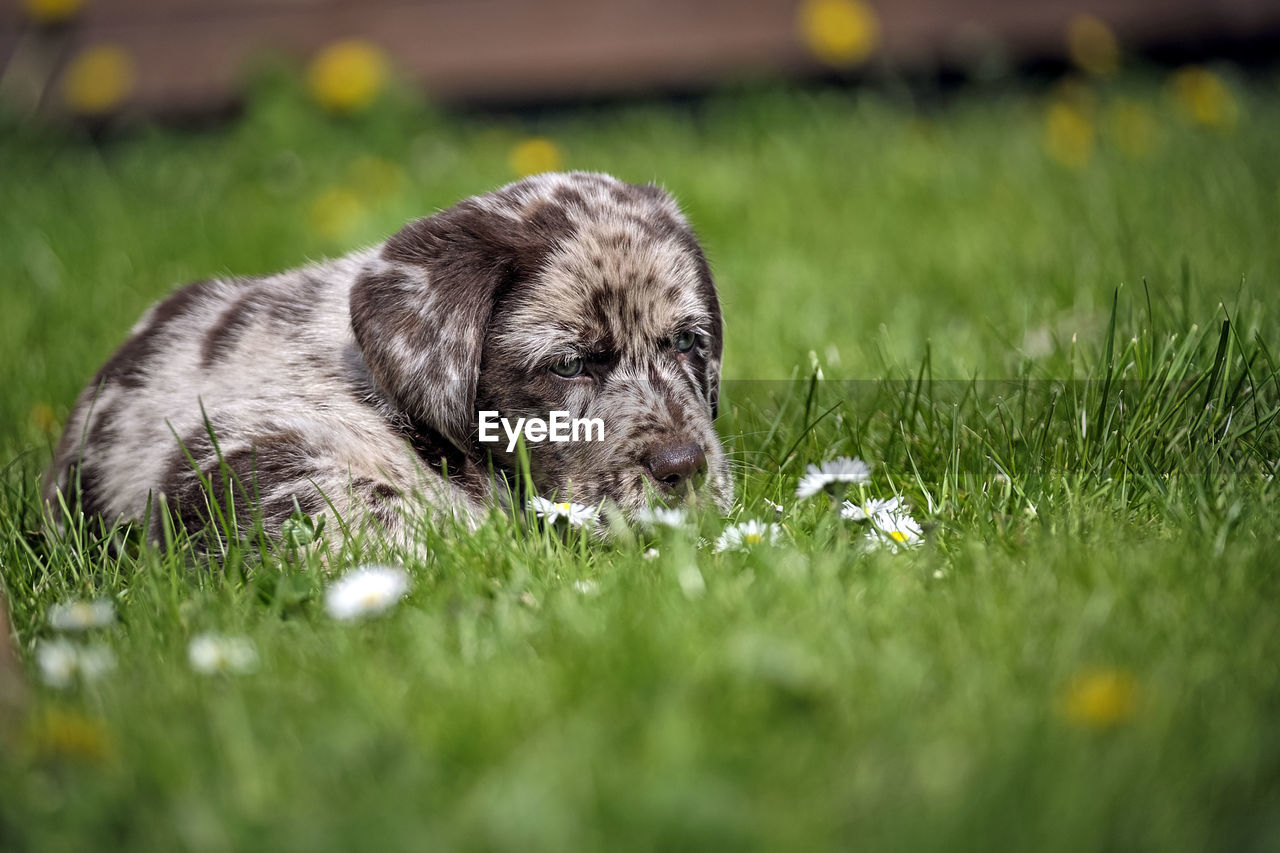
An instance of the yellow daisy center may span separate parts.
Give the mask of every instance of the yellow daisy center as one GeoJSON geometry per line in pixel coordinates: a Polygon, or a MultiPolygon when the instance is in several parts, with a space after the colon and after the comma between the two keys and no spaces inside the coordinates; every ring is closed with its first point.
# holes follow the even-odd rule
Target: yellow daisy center
{"type": "Polygon", "coordinates": [[[754,545],[759,544],[762,540],[762,536],[757,533],[748,533],[744,535],[743,540],[747,545],[754,545]]]}
{"type": "Polygon", "coordinates": [[[908,537],[905,533],[899,530],[889,531],[889,536],[896,541],[900,543],[906,542],[908,537]]]}

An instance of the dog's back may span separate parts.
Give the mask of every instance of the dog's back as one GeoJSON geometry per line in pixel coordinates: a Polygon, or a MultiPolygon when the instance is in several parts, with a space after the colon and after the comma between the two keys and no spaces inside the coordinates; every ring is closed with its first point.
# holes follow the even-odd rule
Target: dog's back
{"type": "MultiPolygon", "coordinates": [[[[229,512],[245,514],[257,509],[268,528],[275,528],[299,506],[311,514],[350,504],[348,493],[353,484],[372,494],[404,489],[417,474],[392,417],[382,410],[351,333],[348,302],[351,284],[373,250],[270,277],[218,279],[191,283],[151,308],[76,401],[46,480],[45,497],[59,516],[58,492],[107,521],[143,518],[154,499],[162,496],[180,523],[193,529],[229,512]]],[[[152,535],[158,537],[162,520],[159,506],[151,506],[152,535]]]]}

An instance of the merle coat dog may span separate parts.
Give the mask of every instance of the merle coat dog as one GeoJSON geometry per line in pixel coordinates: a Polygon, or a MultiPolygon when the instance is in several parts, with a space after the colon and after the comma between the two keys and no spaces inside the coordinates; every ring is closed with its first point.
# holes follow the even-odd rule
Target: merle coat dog
{"type": "Polygon", "coordinates": [[[722,349],[722,314],[704,253],[673,199],[657,186],[628,184],[602,174],[570,173],[531,177],[412,223],[380,245],[334,260],[267,277],[214,279],[187,285],[150,309],[77,399],[47,478],[44,494],[56,518],[63,502],[108,521],[149,518],[151,539],[160,540],[164,515],[195,532],[228,509],[243,519],[259,514],[268,533],[277,535],[296,504],[308,513],[340,516],[351,530],[372,527],[399,540],[407,536],[415,519],[442,514],[472,522],[500,501],[519,462],[506,444],[479,441],[478,412],[495,411],[511,421],[558,412],[604,420],[604,440],[528,444],[531,477],[538,494],[590,504],[611,503],[630,515],[658,498],[699,497],[726,509],[732,498],[731,474],[712,423],[716,414],[722,349]]]}

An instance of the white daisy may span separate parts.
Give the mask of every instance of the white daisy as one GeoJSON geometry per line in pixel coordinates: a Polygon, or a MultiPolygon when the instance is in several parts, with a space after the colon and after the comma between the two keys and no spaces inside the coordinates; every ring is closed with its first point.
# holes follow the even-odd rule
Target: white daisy
{"type": "Polygon", "coordinates": [[[656,559],[661,555],[657,548],[651,547],[646,550],[642,555],[642,558],[649,561],[656,559]]]}
{"type": "Polygon", "coordinates": [[[47,616],[50,626],[59,631],[82,631],[103,627],[112,623],[116,617],[113,603],[108,599],[97,599],[92,601],[72,600],[51,605],[48,609],[47,616]]]}
{"type": "Polygon", "coordinates": [[[600,591],[598,583],[596,581],[588,579],[575,580],[572,585],[573,589],[583,596],[592,597],[599,595],[600,591]]]}
{"type": "Polygon", "coordinates": [[[70,687],[78,678],[86,683],[95,680],[114,668],[116,660],[113,652],[105,646],[98,644],[82,646],[62,639],[39,642],[36,651],[37,661],[44,683],[56,688],[70,687]]]}
{"type": "Polygon", "coordinates": [[[249,638],[240,636],[226,636],[210,633],[205,633],[193,637],[188,646],[188,656],[190,664],[195,671],[206,674],[224,673],[248,673],[257,668],[258,656],[254,645],[249,638]]]}
{"type": "Polygon", "coordinates": [[[40,641],[36,650],[36,656],[43,680],[50,686],[62,688],[68,686],[74,681],[77,670],[78,647],[69,641],[64,640],[40,641]]]}
{"type": "Polygon", "coordinates": [[[348,621],[380,613],[390,608],[407,593],[409,586],[409,575],[400,567],[374,564],[361,567],[347,573],[332,584],[326,592],[326,609],[330,616],[338,620],[348,621]]]}
{"type": "Polygon", "coordinates": [[[715,543],[714,552],[719,553],[730,550],[746,551],[760,544],[776,544],[781,536],[781,529],[779,525],[771,522],[767,523],[754,520],[750,520],[725,529],[715,543]]]}
{"type": "Polygon", "coordinates": [[[679,528],[685,527],[688,522],[688,515],[686,511],[678,508],[651,507],[638,510],[635,514],[635,520],[642,525],[654,528],[658,527],[679,528]]]}
{"type": "Polygon", "coordinates": [[[529,505],[539,517],[553,525],[562,518],[572,527],[583,527],[595,523],[599,512],[599,508],[571,502],[555,502],[539,496],[529,498],[529,505]]]}
{"type": "Polygon", "coordinates": [[[921,544],[923,531],[918,522],[908,514],[897,512],[882,512],[871,517],[872,527],[866,534],[866,542],[873,547],[887,546],[894,553],[904,549],[916,548],[921,544]]]}
{"type": "Polygon", "coordinates": [[[876,499],[869,499],[859,505],[847,500],[843,502],[840,513],[841,517],[847,520],[864,521],[878,514],[885,513],[897,513],[902,509],[903,499],[900,495],[886,500],[876,499]]]}
{"type": "Polygon", "coordinates": [[[870,465],[859,458],[841,457],[819,465],[808,465],[804,476],[800,479],[796,491],[797,497],[802,499],[811,497],[824,490],[846,484],[863,484],[870,481],[870,465]]]}

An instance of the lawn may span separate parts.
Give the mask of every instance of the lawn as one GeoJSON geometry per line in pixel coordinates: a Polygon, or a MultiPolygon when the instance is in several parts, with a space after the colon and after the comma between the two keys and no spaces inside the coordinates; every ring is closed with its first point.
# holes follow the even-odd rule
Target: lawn
{"type": "Polygon", "coordinates": [[[242,116],[211,129],[134,129],[97,140],[5,122],[0,138],[1,210],[0,568],[28,688],[25,707],[0,718],[0,847],[6,850],[691,849],[1277,849],[1280,845],[1280,489],[1272,478],[1280,456],[1280,92],[1276,79],[1225,72],[1171,78],[1153,71],[1104,82],[905,94],[750,88],[683,104],[635,104],[523,116],[430,112],[399,96],[354,119],[325,117],[286,81],[262,87],[242,116]],[[697,517],[694,530],[620,536],[608,543],[557,537],[497,515],[473,535],[424,529],[429,560],[408,562],[409,595],[382,617],[343,623],[325,613],[325,588],[357,556],[318,560],[319,545],[235,544],[202,558],[181,546],[107,548],[81,527],[61,542],[42,532],[36,484],[74,397],[149,303],[179,283],[218,274],[268,273],[380,240],[409,220],[511,180],[526,161],[659,181],[679,198],[706,244],[726,312],[725,398],[719,427],[740,474],[731,518],[697,517]],[[867,524],[841,518],[834,500],[795,497],[805,466],[846,455],[872,462],[871,480],[849,498],[904,496],[924,532],[917,548],[870,547],[867,524]],[[105,597],[115,618],[82,640],[107,649],[115,667],[64,687],[44,684],[37,651],[56,638],[50,605],[105,597]],[[188,643],[207,631],[249,638],[257,666],[212,676],[192,669],[188,643]],[[721,553],[709,546],[731,521],[779,523],[779,542],[721,553]]]}

